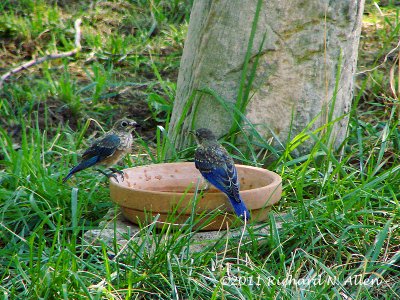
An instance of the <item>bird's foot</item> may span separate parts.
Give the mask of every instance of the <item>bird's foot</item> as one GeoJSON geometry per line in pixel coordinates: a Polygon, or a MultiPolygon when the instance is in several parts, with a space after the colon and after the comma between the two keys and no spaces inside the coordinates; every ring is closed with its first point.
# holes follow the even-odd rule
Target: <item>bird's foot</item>
{"type": "Polygon", "coordinates": [[[111,167],[108,169],[110,170],[114,173],[119,173],[117,174],[123,175],[124,173],[124,172],[115,168],[111,167]]]}
{"type": "Polygon", "coordinates": [[[113,172],[109,173],[107,173],[100,169],[97,169],[97,171],[101,173],[108,178],[113,177],[117,182],[118,184],[119,182],[119,181],[117,177],[113,172]]]}
{"type": "Polygon", "coordinates": [[[198,189],[201,192],[206,192],[210,189],[210,185],[208,181],[204,180],[201,181],[203,182],[200,182],[198,189]]]}
{"type": "Polygon", "coordinates": [[[118,184],[119,182],[119,181],[116,174],[112,173],[109,173],[107,176],[108,178],[113,177],[117,182],[118,184]]]}
{"type": "Polygon", "coordinates": [[[121,177],[123,182],[124,180],[124,172],[115,168],[110,168],[108,169],[112,171],[112,173],[118,173],[121,177]]]}

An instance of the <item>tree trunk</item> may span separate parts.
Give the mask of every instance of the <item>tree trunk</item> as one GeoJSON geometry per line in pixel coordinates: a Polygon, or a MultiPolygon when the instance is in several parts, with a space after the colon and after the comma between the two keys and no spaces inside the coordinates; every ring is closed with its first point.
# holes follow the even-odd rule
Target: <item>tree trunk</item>
{"type": "MultiPolygon", "coordinates": [[[[333,119],[349,112],[353,95],[353,78],[356,68],[357,54],[364,0],[342,0],[338,1],[318,0],[295,0],[291,1],[263,0],[261,6],[249,62],[249,71],[258,58],[255,76],[251,86],[251,98],[244,113],[264,137],[268,138],[272,131],[283,143],[300,132],[317,116],[317,120],[310,129],[319,127],[333,119]],[[334,106],[333,115],[328,115],[331,102],[334,106]]],[[[233,123],[232,115],[212,96],[194,91],[205,88],[213,89],[220,96],[233,104],[237,102],[247,49],[257,9],[257,0],[195,0],[193,6],[178,78],[177,92],[172,115],[169,134],[178,149],[184,148],[187,144],[187,131],[194,128],[207,127],[211,129],[219,136],[228,132],[233,123]]],[[[344,117],[334,125],[333,132],[335,146],[339,146],[346,136],[348,119],[344,117]]],[[[297,154],[308,152],[313,143],[305,143],[297,154]]]]}

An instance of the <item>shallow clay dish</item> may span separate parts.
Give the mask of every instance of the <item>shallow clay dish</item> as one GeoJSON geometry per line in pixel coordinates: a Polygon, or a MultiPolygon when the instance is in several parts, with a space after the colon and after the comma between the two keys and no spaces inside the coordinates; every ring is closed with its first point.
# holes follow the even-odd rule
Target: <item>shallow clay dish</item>
{"type": "MultiPolygon", "coordinates": [[[[204,183],[200,174],[193,162],[183,162],[181,163],[174,163],[156,164],[124,169],[124,180],[118,176],[119,183],[111,176],[110,183],[110,191],[112,200],[121,206],[122,213],[127,219],[136,224],[145,224],[153,220],[153,216],[159,215],[156,227],[162,227],[164,222],[168,222],[168,216],[175,210],[173,225],[178,226],[188,220],[192,211],[199,214],[218,209],[222,212],[201,230],[215,230],[224,229],[233,224],[240,225],[226,196],[213,187],[208,190],[202,192],[202,196],[197,198],[197,204],[193,208],[195,191],[197,186],[201,189],[204,183]]],[[[251,213],[251,218],[250,222],[266,220],[270,207],[279,201],[282,192],[281,177],[277,174],[268,170],[244,165],[236,165],[240,182],[240,193],[247,207],[251,213]]]]}

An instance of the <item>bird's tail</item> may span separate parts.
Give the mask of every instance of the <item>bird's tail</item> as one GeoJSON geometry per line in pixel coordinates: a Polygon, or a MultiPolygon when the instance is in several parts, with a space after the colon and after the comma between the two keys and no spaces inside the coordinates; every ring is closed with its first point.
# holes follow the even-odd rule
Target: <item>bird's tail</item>
{"type": "Polygon", "coordinates": [[[237,195],[237,197],[229,197],[229,199],[233,207],[236,214],[247,221],[250,219],[250,213],[246,206],[245,205],[244,201],[241,199],[240,195],[237,195]]]}
{"type": "Polygon", "coordinates": [[[85,169],[94,165],[98,162],[99,158],[98,156],[95,156],[91,158],[83,161],[79,164],[71,169],[69,173],[62,180],[64,184],[74,173],[75,173],[85,169]]]}

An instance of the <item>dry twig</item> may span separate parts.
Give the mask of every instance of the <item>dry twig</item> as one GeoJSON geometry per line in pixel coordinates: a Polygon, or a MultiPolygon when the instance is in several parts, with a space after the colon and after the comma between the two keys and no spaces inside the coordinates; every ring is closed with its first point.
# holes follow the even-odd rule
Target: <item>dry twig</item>
{"type": "Polygon", "coordinates": [[[19,72],[28,68],[44,62],[50,60],[52,60],[66,57],[76,55],[81,49],[80,38],[81,40],[81,32],[80,28],[81,22],[80,18],[75,21],[74,28],[75,26],[75,49],[66,52],[56,53],[52,53],[47,55],[27,62],[11,70],[0,77],[0,89],[1,89],[5,80],[9,77],[19,72]]]}
{"type": "Polygon", "coordinates": [[[356,72],[355,75],[363,74],[369,72],[371,72],[379,68],[384,65],[387,61],[390,55],[396,51],[396,50],[400,48],[400,38],[396,46],[396,47],[391,50],[386,54],[382,63],[370,69],[364,70],[365,71],[356,72]]]}

